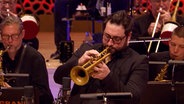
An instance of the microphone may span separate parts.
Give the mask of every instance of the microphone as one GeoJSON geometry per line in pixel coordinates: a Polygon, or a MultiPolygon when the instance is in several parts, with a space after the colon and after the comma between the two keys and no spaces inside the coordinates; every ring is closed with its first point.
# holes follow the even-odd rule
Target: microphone
{"type": "Polygon", "coordinates": [[[71,79],[68,77],[63,77],[62,82],[63,87],[62,85],[62,92],[63,90],[62,95],[63,95],[62,98],[62,104],[68,104],[68,101],[70,96],[70,92],[71,88],[70,89],[71,83],[71,79]]]}

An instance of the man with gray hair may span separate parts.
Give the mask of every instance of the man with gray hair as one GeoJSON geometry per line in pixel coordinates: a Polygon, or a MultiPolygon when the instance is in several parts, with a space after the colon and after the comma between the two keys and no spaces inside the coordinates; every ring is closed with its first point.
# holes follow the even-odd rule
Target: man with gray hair
{"type": "MultiPolygon", "coordinates": [[[[5,81],[9,86],[14,87],[33,86],[35,91],[38,95],[39,100],[39,104],[52,104],[53,100],[53,97],[50,90],[49,86],[47,68],[46,70],[46,65],[44,57],[36,50],[28,45],[22,43],[22,40],[25,34],[25,32],[21,19],[16,16],[6,16],[8,17],[4,18],[0,26],[1,36],[2,42],[4,46],[7,51],[3,53],[2,60],[2,65],[3,71],[6,75],[6,73],[11,73],[28,74],[29,76],[24,78],[16,77],[7,77],[5,81]]],[[[6,87],[8,86],[3,86],[6,87]]]]}

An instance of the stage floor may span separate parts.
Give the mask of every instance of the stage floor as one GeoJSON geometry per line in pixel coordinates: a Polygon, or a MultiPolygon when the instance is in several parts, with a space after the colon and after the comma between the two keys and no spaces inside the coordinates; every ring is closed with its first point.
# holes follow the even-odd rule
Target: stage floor
{"type": "MultiPolygon", "coordinates": [[[[46,63],[48,71],[49,78],[49,82],[52,93],[55,99],[56,97],[57,99],[57,95],[59,91],[60,85],[55,83],[53,79],[53,75],[55,71],[55,70],[58,66],[62,64],[62,63],[58,62],[60,61],[58,60],[49,59],[50,57],[51,54],[56,51],[56,49],[54,43],[54,33],[52,32],[42,32],[38,33],[37,37],[39,40],[39,49],[38,51],[44,56],[45,60],[49,60],[48,59],[50,60],[47,62],[46,63]]],[[[80,45],[83,41],[85,36],[85,33],[83,32],[77,33],[79,32],[73,32],[69,35],[71,35],[71,38],[74,42],[74,50],[76,50],[80,45]]]]}

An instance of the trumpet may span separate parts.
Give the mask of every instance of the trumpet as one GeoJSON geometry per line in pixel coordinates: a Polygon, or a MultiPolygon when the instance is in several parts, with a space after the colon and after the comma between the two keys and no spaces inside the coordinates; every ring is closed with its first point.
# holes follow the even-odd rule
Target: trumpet
{"type": "Polygon", "coordinates": [[[87,63],[85,63],[85,64],[81,66],[77,66],[73,67],[70,73],[70,76],[74,83],[80,86],[82,86],[88,83],[90,76],[91,73],[94,72],[93,68],[98,64],[103,61],[108,57],[109,57],[111,53],[109,51],[109,47],[105,48],[100,54],[100,56],[92,58],[91,60],[87,61],[87,63]]]}

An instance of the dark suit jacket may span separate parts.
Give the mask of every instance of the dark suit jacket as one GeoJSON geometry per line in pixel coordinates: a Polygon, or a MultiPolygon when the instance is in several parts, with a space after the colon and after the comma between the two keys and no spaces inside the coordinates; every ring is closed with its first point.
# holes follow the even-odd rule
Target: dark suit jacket
{"type": "MultiPolygon", "coordinates": [[[[155,19],[152,14],[153,13],[149,12],[147,13],[146,13],[140,16],[134,18],[134,21],[132,31],[132,39],[138,39],[140,37],[151,37],[149,36],[147,31],[150,24],[155,21],[155,19]]],[[[147,54],[147,50],[149,45],[149,43],[140,43],[134,44],[132,43],[131,47],[141,54],[147,54]]],[[[168,51],[168,45],[164,44],[162,43],[164,42],[160,42],[160,43],[159,47],[158,52],[161,51],[168,51]]],[[[180,16],[176,16],[176,18],[177,22],[181,25],[184,25],[184,17],[180,16]]],[[[157,43],[158,42],[153,42],[152,46],[151,47],[150,53],[155,52],[156,47],[157,43]]],[[[158,38],[160,35],[161,31],[157,33],[155,33],[154,38],[158,38]]]]}
{"type": "MultiPolygon", "coordinates": [[[[132,104],[138,104],[140,99],[140,96],[147,83],[148,71],[148,67],[147,58],[144,56],[140,55],[131,49],[127,48],[123,50],[113,55],[113,56],[112,60],[108,63],[107,64],[111,71],[110,73],[105,79],[101,80],[90,78],[89,82],[85,85],[84,86],[80,86],[74,85],[74,86],[71,93],[70,103],[73,104],[92,104],[96,103],[97,104],[101,104],[102,102],[91,100],[84,101],[80,99],[80,94],[91,93],[97,93],[118,92],[131,92],[133,95],[133,100],[132,98],[130,102],[129,100],[128,103],[132,102],[132,104]]],[[[102,45],[101,44],[95,45],[83,44],[73,55],[71,59],[70,59],[63,65],[58,67],[54,74],[54,79],[56,83],[62,84],[62,77],[66,76],[65,77],[70,75],[70,72],[73,67],[77,65],[78,59],[83,55],[86,50],[95,49],[99,51],[103,50],[102,49],[102,45]]],[[[111,104],[126,104],[127,100],[122,99],[121,100],[113,101],[112,100],[111,104]]]]}
{"type": "MultiPolygon", "coordinates": [[[[17,87],[32,86],[34,87],[36,96],[37,97],[39,98],[39,104],[52,104],[53,100],[53,97],[50,88],[49,89],[48,74],[44,58],[40,53],[31,47],[29,46],[25,47],[25,45],[22,45],[20,49],[17,52],[14,60],[11,60],[7,53],[4,53],[3,58],[2,66],[5,73],[18,73],[27,74],[30,76],[28,77],[7,77],[5,78],[8,84],[9,84],[13,87],[17,87]]],[[[36,102],[35,104],[37,104],[36,102]]]]}

